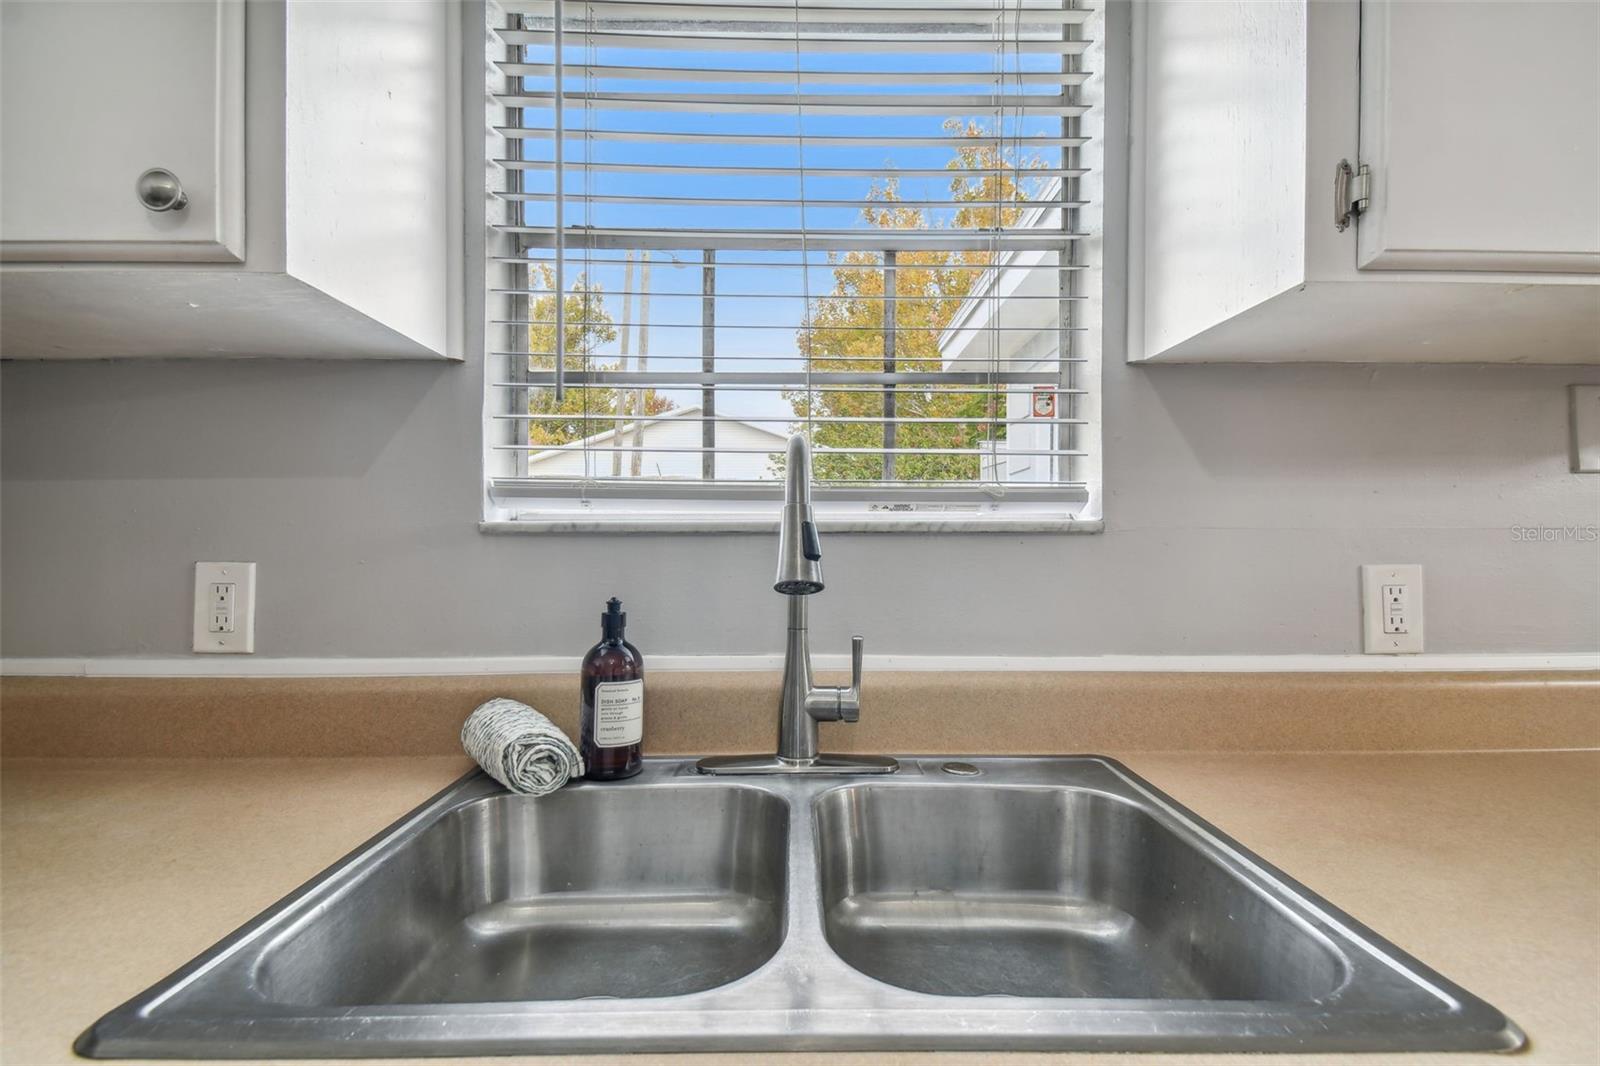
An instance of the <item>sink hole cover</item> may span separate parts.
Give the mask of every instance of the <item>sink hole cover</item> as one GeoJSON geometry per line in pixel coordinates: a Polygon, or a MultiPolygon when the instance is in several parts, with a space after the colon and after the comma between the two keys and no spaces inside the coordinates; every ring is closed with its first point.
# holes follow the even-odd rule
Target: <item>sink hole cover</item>
{"type": "Polygon", "coordinates": [[[944,763],[941,768],[945,773],[957,776],[978,776],[981,772],[978,767],[970,763],[955,761],[944,763]]]}

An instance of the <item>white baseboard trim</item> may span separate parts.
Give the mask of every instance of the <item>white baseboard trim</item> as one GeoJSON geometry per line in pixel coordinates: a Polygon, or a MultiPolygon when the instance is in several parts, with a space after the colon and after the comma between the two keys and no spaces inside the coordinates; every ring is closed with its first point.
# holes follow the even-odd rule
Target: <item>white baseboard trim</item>
{"type": "MultiPolygon", "coordinates": [[[[1600,671],[1600,653],[1564,653],[1460,654],[1444,653],[1400,656],[1346,654],[1154,656],[1130,655],[1059,657],[885,655],[867,656],[867,671],[929,672],[943,671],[1188,672],[1251,673],[1269,672],[1600,671]]],[[[575,673],[580,663],[576,656],[552,656],[372,658],[205,656],[0,659],[0,676],[125,677],[347,677],[479,675],[575,673]]],[[[647,667],[653,671],[778,671],[783,666],[781,655],[647,655],[647,667]]],[[[817,668],[835,670],[849,667],[846,655],[814,656],[817,668]]]]}

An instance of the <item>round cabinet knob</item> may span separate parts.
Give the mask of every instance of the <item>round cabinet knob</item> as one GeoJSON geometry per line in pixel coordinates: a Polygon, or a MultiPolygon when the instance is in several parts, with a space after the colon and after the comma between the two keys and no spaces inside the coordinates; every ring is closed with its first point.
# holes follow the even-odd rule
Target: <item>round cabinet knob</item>
{"type": "Polygon", "coordinates": [[[182,210],[188,205],[188,197],[176,175],[163,168],[151,168],[141,174],[136,181],[136,193],[141,204],[150,211],[161,212],[182,210]]]}

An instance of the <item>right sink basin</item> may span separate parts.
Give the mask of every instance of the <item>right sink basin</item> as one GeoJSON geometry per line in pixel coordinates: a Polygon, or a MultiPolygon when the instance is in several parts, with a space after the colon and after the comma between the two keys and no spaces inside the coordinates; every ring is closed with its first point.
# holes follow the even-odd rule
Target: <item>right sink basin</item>
{"type": "Polygon", "coordinates": [[[817,801],[817,842],[825,934],[837,954],[866,975],[909,990],[950,997],[998,996],[1146,1000],[1314,1001],[1339,989],[1348,970],[1326,939],[1270,902],[1151,814],[1126,800],[1086,789],[984,786],[974,782],[965,787],[856,785],[829,792],[817,801]]]}

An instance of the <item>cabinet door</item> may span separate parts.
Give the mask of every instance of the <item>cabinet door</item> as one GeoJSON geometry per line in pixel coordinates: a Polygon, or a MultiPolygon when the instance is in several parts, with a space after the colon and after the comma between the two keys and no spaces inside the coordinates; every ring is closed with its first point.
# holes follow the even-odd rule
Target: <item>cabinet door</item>
{"type": "Polygon", "coordinates": [[[1359,219],[1358,265],[1363,268],[1523,272],[1600,273],[1600,3],[1533,0],[1487,3],[1470,0],[1364,0],[1361,9],[1361,158],[1372,170],[1372,202],[1359,219]]]}
{"type": "Polygon", "coordinates": [[[4,151],[0,155],[0,256],[9,261],[241,261],[244,248],[244,0],[7,0],[0,4],[0,121],[4,151]],[[142,205],[135,192],[138,175],[158,166],[176,174],[189,198],[184,209],[157,213],[142,205]]]}

